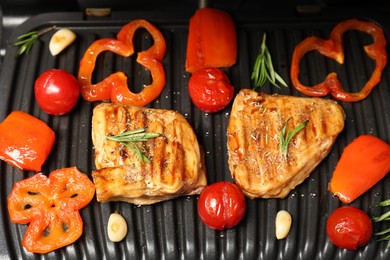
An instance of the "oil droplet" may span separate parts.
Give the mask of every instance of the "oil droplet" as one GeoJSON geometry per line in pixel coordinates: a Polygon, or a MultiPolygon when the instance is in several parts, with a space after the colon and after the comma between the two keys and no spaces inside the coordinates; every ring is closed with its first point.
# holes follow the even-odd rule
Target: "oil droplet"
{"type": "Polygon", "coordinates": [[[209,130],[208,132],[207,130],[205,133],[205,136],[209,136],[210,134],[209,130]]]}

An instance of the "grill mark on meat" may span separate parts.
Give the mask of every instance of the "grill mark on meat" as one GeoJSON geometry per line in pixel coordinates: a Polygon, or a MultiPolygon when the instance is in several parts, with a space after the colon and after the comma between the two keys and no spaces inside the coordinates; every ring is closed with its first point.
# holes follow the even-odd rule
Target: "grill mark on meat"
{"type": "Polygon", "coordinates": [[[344,127],[345,115],[342,109],[336,102],[315,98],[303,98],[274,95],[268,95],[248,90],[242,90],[236,96],[229,121],[228,128],[228,142],[229,166],[233,179],[248,197],[281,198],[287,196],[290,190],[307,178],[316,165],[327,155],[337,136],[344,127]],[[295,135],[289,143],[287,158],[282,154],[279,146],[281,130],[286,122],[291,116],[287,126],[286,132],[292,131],[298,125],[308,120],[306,127],[295,135]]]}
{"type": "Polygon", "coordinates": [[[195,133],[183,116],[176,112],[169,110],[162,110],[134,107],[109,103],[111,104],[100,104],[95,108],[92,123],[92,136],[95,148],[95,162],[97,170],[92,173],[98,201],[124,201],[136,204],[150,204],[184,195],[199,194],[207,184],[204,163],[204,155],[196,139],[195,133]],[[158,137],[150,139],[145,142],[139,142],[140,148],[149,159],[151,163],[142,163],[139,157],[124,146],[120,149],[121,145],[117,142],[102,138],[102,133],[116,135],[122,132],[136,129],[147,126],[147,131],[162,134],[158,137]]]}

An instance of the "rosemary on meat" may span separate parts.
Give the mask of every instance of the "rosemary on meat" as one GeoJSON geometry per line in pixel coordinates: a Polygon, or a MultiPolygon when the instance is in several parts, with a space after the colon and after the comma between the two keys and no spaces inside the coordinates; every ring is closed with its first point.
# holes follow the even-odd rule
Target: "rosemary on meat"
{"type": "Polygon", "coordinates": [[[17,42],[13,44],[15,45],[13,46],[19,46],[17,53],[19,56],[23,54],[28,54],[33,44],[37,41],[40,36],[54,29],[57,26],[53,26],[40,31],[32,31],[17,37],[17,42]]]}
{"type": "Polygon", "coordinates": [[[137,143],[138,142],[145,142],[149,140],[150,139],[155,138],[160,136],[160,134],[156,133],[154,133],[146,132],[146,128],[141,128],[133,130],[124,132],[114,136],[106,136],[107,139],[115,141],[120,143],[124,145],[134,153],[139,156],[139,157],[142,161],[143,162],[150,162],[149,158],[146,157],[141,150],[137,143]]]}
{"type": "MultiPolygon", "coordinates": [[[[390,228],[388,228],[384,230],[373,234],[377,236],[383,236],[376,241],[389,241],[390,239],[390,228]]],[[[374,222],[390,221],[390,211],[388,211],[377,217],[374,217],[372,218],[374,222]]],[[[383,201],[376,204],[372,207],[383,207],[390,206],[390,199],[383,201]]],[[[389,245],[388,243],[387,248],[390,248],[390,244],[389,245]]]]}
{"type": "Polygon", "coordinates": [[[292,117],[288,118],[282,129],[280,133],[280,147],[281,151],[286,158],[288,154],[288,149],[289,143],[293,137],[307,125],[308,121],[309,120],[307,120],[296,126],[293,130],[286,133],[286,130],[288,123],[291,119],[291,118],[292,117]]]}
{"type": "Polygon", "coordinates": [[[267,80],[274,86],[280,89],[278,83],[286,87],[287,87],[287,83],[283,79],[274,69],[272,61],[271,55],[266,44],[266,34],[264,34],[260,50],[255,62],[253,70],[251,77],[255,84],[255,89],[264,85],[267,80]]]}

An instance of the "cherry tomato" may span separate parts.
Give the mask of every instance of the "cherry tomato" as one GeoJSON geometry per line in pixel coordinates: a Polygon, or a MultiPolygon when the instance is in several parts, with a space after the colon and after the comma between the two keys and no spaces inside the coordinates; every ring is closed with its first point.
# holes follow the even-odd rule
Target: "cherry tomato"
{"type": "Polygon", "coordinates": [[[80,92],[79,84],[75,77],[67,71],[58,69],[51,69],[44,72],[39,76],[35,82],[34,91],[36,100],[38,104],[42,110],[49,114],[56,115],[62,115],[67,113],[71,111],[77,103],[80,92]]]}
{"type": "Polygon", "coordinates": [[[233,97],[234,93],[234,87],[230,85],[230,81],[225,73],[221,70],[217,68],[206,68],[201,69],[197,71],[190,77],[188,85],[188,89],[190,97],[195,105],[201,110],[205,112],[216,112],[221,110],[225,108],[231,101],[233,97]]]}
{"type": "Polygon", "coordinates": [[[327,221],[326,227],[326,231],[331,242],[335,245],[339,247],[351,250],[356,250],[358,246],[365,246],[369,241],[372,235],[372,223],[370,218],[365,212],[360,209],[353,207],[349,206],[345,206],[335,210],[329,217],[327,221]]]}
{"type": "Polygon", "coordinates": [[[204,224],[213,229],[220,230],[233,227],[239,223],[244,216],[246,211],[246,204],[244,196],[240,189],[235,184],[225,181],[212,184],[204,189],[201,194],[198,201],[198,213],[204,224]]]}

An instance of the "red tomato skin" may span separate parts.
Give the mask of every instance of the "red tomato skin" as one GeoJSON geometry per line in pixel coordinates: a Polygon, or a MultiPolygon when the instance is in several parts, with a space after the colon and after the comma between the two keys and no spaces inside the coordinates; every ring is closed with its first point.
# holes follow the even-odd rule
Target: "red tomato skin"
{"type": "Polygon", "coordinates": [[[360,209],[354,207],[348,206],[344,206],[335,210],[329,217],[327,221],[326,227],[326,231],[331,242],[336,246],[350,250],[356,250],[360,246],[364,246],[368,243],[372,236],[372,223],[370,218],[365,212],[360,209]]]}
{"type": "Polygon", "coordinates": [[[230,81],[226,74],[221,70],[217,68],[207,67],[199,70],[194,73],[190,78],[188,84],[188,89],[190,97],[196,107],[205,112],[215,112],[219,111],[223,109],[230,103],[233,98],[234,94],[234,87],[230,85],[230,81]]]}
{"type": "Polygon", "coordinates": [[[39,76],[35,82],[34,89],[35,97],[38,104],[42,110],[49,114],[54,115],[62,115],[67,113],[71,111],[75,106],[78,100],[80,92],[80,88],[78,82],[74,76],[68,72],[64,70],[58,69],[51,69],[44,72],[39,76]]]}
{"type": "Polygon", "coordinates": [[[224,181],[214,183],[204,189],[201,194],[198,201],[198,213],[204,224],[210,228],[218,230],[223,230],[226,228],[232,228],[240,222],[246,213],[246,203],[244,195],[236,185],[230,182],[224,181]]]}

